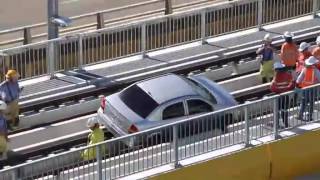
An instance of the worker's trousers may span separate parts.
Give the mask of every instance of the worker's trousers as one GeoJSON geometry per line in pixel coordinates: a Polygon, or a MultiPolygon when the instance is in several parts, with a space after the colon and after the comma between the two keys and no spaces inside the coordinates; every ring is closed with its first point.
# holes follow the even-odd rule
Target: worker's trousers
{"type": "Polygon", "coordinates": [[[14,123],[15,123],[15,122],[19,115],[19,110],[18,99],[17,99],[13,101],[11,101],[11,102],[7,104],[7,108],[4,114],[5,117],[7,121],[14,123]]]}
{"type": "Polygon", "coordinates": [[[316,94],[313,89],[304,89],[303,92],[301,101],[299,114],[298,118],[301,120],[312,121],[313,119],[313,114],[314,106],[315,96],[316,94]],[[303,115],[305,112],[307,104],[308,106],[309,104],[307,111],[308,111],[308,115],[305,120],[304,118],[303,120],[303,115]]]}

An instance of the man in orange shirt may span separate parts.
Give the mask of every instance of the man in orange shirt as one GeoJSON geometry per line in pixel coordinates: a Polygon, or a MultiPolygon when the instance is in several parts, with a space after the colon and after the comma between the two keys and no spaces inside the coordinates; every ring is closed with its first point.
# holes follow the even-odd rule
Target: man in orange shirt
{"type": "Polygon", "coordinates": [[[281,48],[280,59],[281,57],[282,62],[286,67],[289,70],[294,73],[294,77],[295,77],[295,73],[294,72],[296,68],[296,62],[297,62],[299,57],[299,53],[296,45],[293,41],[293,34],[290,32],[286,31],[283,36],[285,40],[285,44],[284,42],[281,48]]]}
{"type": "MultiPolygon", "coordinates": [[[[320,82],[320,71],[314,66],[319,62],[315,57],[311,56],[305,62],[305,66],[302,70],[296,81],[299,87],[304,88],[314,85],[320,82]]],[[[313,119],[313,113],[314,101],[317,99],[318,95],[316,91],[316,89],[304,89],[302,94],[303,94],[302,100],[301,102],[299,114],[298,119],[301,120],[312,121],[313,119]],[[303,115],[305,112],[306,107],[309,103],[308,114],[307,119],[303,119],[303,115]]]]}
{"type": "Polygon", "coordinates": [[[312,57],[312,55],[309,49],[310,48],[310,44],[305,42],[302,42],[299,47],[299,58],[297,63],[296,64],[296,71],[298,75],[302,70],[304,66],[305,62],[305,60],[309,58],[311,55],[312,57]]]}

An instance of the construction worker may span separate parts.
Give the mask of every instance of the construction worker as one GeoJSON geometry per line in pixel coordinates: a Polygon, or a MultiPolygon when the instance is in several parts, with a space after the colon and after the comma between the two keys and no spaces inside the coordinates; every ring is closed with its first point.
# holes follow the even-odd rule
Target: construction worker
{"type": "Polygon", "coordinates": [[[298,62],[296,64],[296,70],[297,74],[299,74],[303,68],[304,66],[305,60],[309,58],[311,56],[312,56],[311,52],[309,51],[310,45],[309,43],[303,42],[300,45],[298,51],[299,49],[299,55],[298,62]]]}
{"type": "MultiPolygon", "coordinates": [[[[88,136],[88,141],[87,145],[90,145],[105,141],[104,140],[104,133],[102,129],[100,129],[100,126],[96,117],[92,117],[88,119],[87,123],[87,127],[89,127],[91,131],[91,132],[88,136]]],[[[96,158],[96,149],[94,146],[93,148],[89,148],[84,151],[81,156],[83,160],[91,160],[96,158]]],[[[100,145],[102,154],[104,151],[105,153],[105,148],[102,144],[101,147],[100,145]]]]}
{"type": "Polygon", "coordinates": [[[290,32],[286,31],[283,36],[285,40],[285,43],[282,45],[281,50],[280,57],[282,62],[286,67],[289,71],[290,70],[293,74],[295,78],[296,62],[298,61],[299,53],[296,45],[293,41],[293,34],[290,32]]]}
{"type": "Polygon", "coordinates": [[[18,104],[19,96],[22,90],[23,89],[19,87],[18,80],[20,76],[18,72],[15,70],[10,69],[6,74],[6,80],[2,83],[0,85],[0,96],[2,100],[6,102],[7,106],[7,109],[4,115],[8,122],[8,128],[10,129],[14,129],[18,127],[19,121],[19,106],[18,104]]]}
{"type": "Polygon", "coordinates": [[[5,102],[4,101],[0,101],[0,159],[6,159],[7,155],[7,148],[8,136],[7,123],[5,118],[4,117],[4,113],[7,108],[7,106],[5,102]]]}
{"type": "MultiPolygon", "coordinates": [[[[280,62],[276,62],[275,61],[274,66],[275,73],[270,87],[271,91],[278,94],[292,90],[295,88],[295,81],[293,77],[291,72],[285,67],[285,65],[280,62]]],[[[286,128],[289,126],[288,121],[288,108],[290,99],[289,95],[280,95],[280,97],[278,100],[278,108],[280,116],[286,128]]]]}
{"type": "MultiPolygon", "coordinates": [[[[315,84],[320,82],[320,72],[316,67],[315,65],[319,62],[315,57],[311,56],[305,62],[305,66],[302,70],[296,81],[296,82],[300,88],[304,88],[315,84]]],[[[303,95],[301,103],[300,108],[298,119],[300,120],[304,120],[303,115],[305,111],[306,105],[309,104],[308,116],[307,121],[312,121],[313,109],[315,98],[316,95],[317,97],[317,93],[314,92],[314,89],[307,89],[303,90],[303,95]]]]}
{"type": "Polygon", "coordinates": [[[265,34],[263,42],[264,42],[260,48],[256,51],[257,55],[261,55],[261,60],[260,73],[262,80],[263,83],[270,82],[272,79],[274,73],[273,68],[273,54],[275,49],[272,45],[272,39],[270,35],[271,34],[265,34]]]}

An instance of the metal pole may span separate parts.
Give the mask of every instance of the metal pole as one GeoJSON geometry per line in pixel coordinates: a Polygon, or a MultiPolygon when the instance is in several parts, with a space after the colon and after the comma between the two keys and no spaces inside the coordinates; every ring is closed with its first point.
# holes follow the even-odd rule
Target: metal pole
{"type": "Polygon", "coordinates": [[[318,0],[313,0],[313,17],[316,18],[317,17],[318,7],[318,0]]]}
{"type": "Polygon", "coordinates": [[[19,175],[18,171],[19,173],[19,168],[17,168],[11,171],[11,179],[14,180],[19,180],[20,178],[19,179],[19,175]]]}
{"type": "Polygon", "coordinates": [[[47,13],[48,23],[47,21],[48,27],[48,39],[54,39],[58,37],[58,26],[56,24],[52,23],[52,18],[58,16],[58,0],[47,0],[47,13]]]}
{"type": "Polygon", "coordinates": [[[55,56],[56,52],[55,54],[55,41],[50,41],[48,42],[47,53],[47,68],[49,75],[50,73],[51,78],[54,78],[54,74],[55,56]]]}
{"type": "Polygon", "coordinates": [[[101,147],[103,145],[97,145],[96,148],[96,152],[97,168],[98,180],[102,180],[102,159],[101,154],[102,156],[101,147]]]}
{"type": "Polygon", "coordinates": [[[31,43],[32,41],[31,32],[30,27],[26,27],[23,29],[24,39],[23,44],[25,45],[31,43]]]}
{"type": "Polygon", "coordinates": [[[205,44],[206,42],[206,13],[207,12],[203,11],[201,13],[201,36],[202,44],[205,44]]]}
{"type": "Polygon", "coordinates": [[[177,168],[181,166],[179,163],[179,152],[178,137],[178,125],[174,125],[173,128],[173,146],[175,162],[174,163],[174,167],[177,168]]]}
{"type": "Polygon", "coordinates": [[[80,33],[79,36],[78,41],[79,55],[79,61],[78,68],[81,69],[82,69],[83,61],[83,34],[80,33]]]}
{"type": "Polygon", "coordinates": [[[274,124],[273,122],[274,135],[274,139],[278,139],[279,137],[279,129],[278,131],[279,123],[279,113],[278,100],[281,101],[280,98],[282,96],[277,96],[277,97],[273,99],[273,120],[274,124]]]}
{"type": "Polygon", "coordinates": [[[263,22],[263,4],[262,0],[258,0],[258,18],[257,16],[258,20],[257,18],[258,27],[259,31],[263,30],[262,26],[263,22]]]}
{"type": "Polygon", "coordinates": [[[245,145],[247,148],[250,144],[250,138],[249,119],[248,110],[248,106],[243,107],[246,109],[244,109],[245,117],[245,145]]]}
{"type": "Polygon", "coordinates": [[[141,26],[141,48],[142,56],[145,57],[146,57],[146,23],[143,23],[141,26]]]}
{"type": "Polygon", "coordinates": [[[97,29],[101,29],[105,27],[104,22],[104,18],[103,13],[99,12],[98,14],[97,12],[97,29]]]}
{"type": "Polygon", "coordinates": [[[172,9],[172,0],[165,0],[165,15],[172,14],[173,10],[172,9]]]}

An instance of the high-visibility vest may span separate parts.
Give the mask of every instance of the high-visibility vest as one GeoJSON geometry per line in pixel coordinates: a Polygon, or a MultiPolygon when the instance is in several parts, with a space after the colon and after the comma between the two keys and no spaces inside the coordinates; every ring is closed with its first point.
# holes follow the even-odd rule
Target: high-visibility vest
{"type": "Polygon", "coordinates": [[[295,66],[298,59],[298,55],[299,55],[297,48],[295,44],[284,43],[282,46],[281,51],[281,52],[280,56],[282,61],[285,65],[290,67],[295,66]]]}
{"type": "Polygon", "coordinates": [[[315,68],[313,67],[307,67],[305,71],[305,75],[301,83],[300,84],[301,87],[307,87],[315,84],[316,82],[317,84],[317,78],[315,76],[315,68]]]}
{"type": "MultiPolygon", "coordinates": [[[[104,140],[104,134],[103,130],[99,128],[95,128],[88,136],[88,145],[97,144],[95,143],[103,142],[104,140]]],[[[93,147],[84,150],[81,155],[84,161],[85,160],[90,160],[95,159],[96,155],[96,149],[97,148],[93,147]]],[[[105,146],[101,146],[101,153],[105,153],[105,146]]]]}

